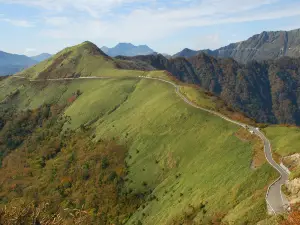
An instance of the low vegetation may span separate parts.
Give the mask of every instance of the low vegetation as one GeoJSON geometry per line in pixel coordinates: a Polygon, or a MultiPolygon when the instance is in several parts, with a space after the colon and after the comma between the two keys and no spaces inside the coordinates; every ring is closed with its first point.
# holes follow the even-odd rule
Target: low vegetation
{"type": "MultiPolygon", "coordinates": [[[[27,110],[13,115],[8,112],[2,113],[0,117],[3,121],[4,125],[1,131],[1,151],[3,159],[0,178],[1,187],[0,202],[14,209],[11,205],[18,201],[25,204],[29,201],[29,206],[24,207],[29,210],[22,213],[35,215],[39,210],[31,207],[30,202],[35,205],[47,205],[47,211],[43,212],[47,218],[51,218],[52,213],[58,214],[65,224],[72,224],[73,218],[68,214],[67,209],[74,210],[81,210],[86,212],[86,219],[92,223],[111,224],[126,220],[130,214],[136,210],[143,198],[126,192],[122,192],[126,173],[126,165],[125,158],[127,150],[113,141],[106,141],[92,142],[88,128],[75,132],[70,130],[62,131],[64,124],[70,122],[70,118],[61,116],[64,107],[53,105],[43,105],[35,110],[27,110]]],[[[11,212],[8,207],[4,212],[3,219],[11,212]]],[[[25,214],[22,219],[26,219],[25,214]]]]}
{"type": "MultiPolygon", "coordinates": [[[[2,141],[2,167],[0,171],[0,191],[2,215],[12,215],[14,211],[19,212],[15,205],[28,204],[25,212],[41,221],[51,215],[55,218],[62,218],[65,224],[76,224],[83,214],[85,220],[82,224],[218,224],[253,224],[267,217],[266,211],[265,194],[268,184],[276,178],[277,174],[267,163],[259,160],[255,170],[252,167],[254,157],[260,159],[253,140],[237,126],[217,117],[188,105],[176,94],[173,86],[159,81],[138,78],[138,76],[152,76],[173,79],[167,72],[116,70],[110,59],[88,43],[76,47],[67,49],[43,63],[20,74],[32,78],[40,78],[35,82],[11,77],[0,82],[0,102],[18,89],[18,94],[2,105],[3,113],[1,117],[1,134],[9,138],[2,141]],[[111,76],[111,79],[95,80],[81,79],[65,81],[41,81],[42,78],[88,76],[101,75],[111,76]],[[88,60],[94,55],[102,60],[98,69],[96,61],[88,60]],[[41,217],[35,217],[36,210],[41,212],[41,217]],[[10,138],[15,145],[6,142],[10,138]]],[[[196,101],[214,106],[218,104],[210,94],[183,88],[196,101]]]]}
{"type": "Polygon", "coordinates": [[[291,155],[295,153],[300,153],[300,129],[299,127],[291,126],[285,126],[281,125],[283,126],[269,126],[264,129],[264,131],[270,140],[272,144],[272,150],[276,153],[283,157],[286,156],[291,155]]]}
{"type": "Polygon", "coordinates": [[[185,96],[196,105],[205,108],[218,112],[234,120],[242,122],[251,125],[256,125],[255,121],[249,118],[242,113],[237,111],[233,110],[231,106],[227,105],[222,99],[216,96],[212,93],[208,91],[206,91],[202,88],[196,85],[191,85],[183,84],[180,89],[181,93],[185,96]]]}
{"type": "MultiPolygon", "coordinates": [[[[29,201],[37,200],[37,204],[53,204],[51,211],[65,215],[61,210],[68,208],[78,210],[83,208],[94,216],[100,215],[102,202],[100,197],[102,193],[110,199],[103,198],[114,205],[113,211],[105,210],[111,219],[118,208],[119,221],[129,219],[128,223],[161,224],[181,223],[185,221],[193,221],[198,224],[220,221],[236,224],[246,221],[256,222],[266,217],[264,194],[269,181],[276,177],[276,173],[265,163],[256,170],[252,170],[253,146],[252,142],[240,140],[236,135],[238,127],[212,115],[200,111],[186,104],[176,95],[172,86],[158,81],[134,79],[114,80],[83,80],[27,83],[21,80],[10,79],[10,89],[20,89],[20,95],[9,104],[17,110],[35,110],[42,103],[60,106],[64,105],[62,111],[68,122],[63,123],[61,132],[54,133],[68,135],[56,144],[55,138],[47,141],[40,140],[36,148],[29,147],[35,142],[30,140],[38,136],[31,134],[29,139],[6,157],[3,162],[6,166],[2,170],[9,178],[3,188],[3,196],[9,196],[2,204],[10,204],[10,199],[17,197],[23,199],[24,194],[29,201]],[[103,154],[108,154],[108,149],[118,149],[123,154],[117,164],[119,168],[114,167],[103,158],[103,154]],[[20,170],[12,167],[12,159],[19,159],[20,170]],[[127,211],[122,208],[119,201],[110,201],[119,195],[118,200],[124,200],[127,211]],[[22,162],[23,156],[32,151],[29,161],[22,162]],[[117,187],[118,192],[112,192],[106,187],[117,187]],[[25,166],[29,166],[27,173],[21,172],[25,166]],[[126,154],[126,159],[122,167],[121,160],[126,154]],[[49,179],[54,179],[53,184],[49,185],[49,179]],[[30,188],[22,187],[29,184],[30,188]],[[21,190],[27,193],[17,193],[21,190]],[[102,170],[108,171],[103,175],[102,170]],[[241,212],[240,207],[246,209],[241,212]],[[33,194],[40,193],[38,197],[33,194]],[[61,146],[56,150],[56,145],[61,146]],[[213,143],[210,137],[214,137],[213,143]],[[112,147],[107,143],[113,143],[112,147]],[[257,204],[251,204],[255,200],[257,204]]],[[[40,133],[49,132],[45,127],[37,128],[40,133]]],[[[46,133],[37,137],[49,137],[46,133]]]]}
{"type": "Polygon", "coordinates": [[[260,138],[257,136],[249,132],[248,130],[244,129],[241,128],[237,133],[236,131],[236,135],[241,141],[250,142],[251,142],[253,146],[253,158],[251,168],[255,169],[258,168],[263,165],[266,161],[264,150],[264,145],[260,138]]]}

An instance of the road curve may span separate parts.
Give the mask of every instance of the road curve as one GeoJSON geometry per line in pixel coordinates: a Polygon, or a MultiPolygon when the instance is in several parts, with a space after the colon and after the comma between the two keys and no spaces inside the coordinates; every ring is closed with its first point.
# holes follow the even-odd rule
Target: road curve
{"type": "MultiPolygon", "coordinates": [[[[170,81],[165,80],[160,78],[149,77],[145,76],[140,76],[137,78],[144,79],[157,80],[172,85],[175,89],[176,94],[185,102],[191,106],[219,117],[227,121],[235,124],[244,128],[248,129],[256,135],[263,141],[264,145],[264,150],[265,156],[268,162],[273,168],[277,170],[280,175],[278,179],[273,182],[268,188],[266,195],[266,200],[268,208],[269,213],[274,214],[278,214],[286,212],[289,206],[288,202],[284,196],[281,191],[281,186],[285,184],[288,179],[288,175],[286,171],[275,162],[272,156],[272,153],[270,141],[267,138],[259,129],[237,121],[231,119],[227,117],[222,114],[199,106],[195,104],[186,98],[180,91],[180,86],[170,81]]],[[[14,75],[13,77],[30,80],[30,82],[51,81],[75,80],[90,79],[115,79],[118,77],[88,77],[68,78],[46,79],[28,79],[25,77],[14,75]]],[[[134,78],[133,76],[129,78],[134,78]]]]}

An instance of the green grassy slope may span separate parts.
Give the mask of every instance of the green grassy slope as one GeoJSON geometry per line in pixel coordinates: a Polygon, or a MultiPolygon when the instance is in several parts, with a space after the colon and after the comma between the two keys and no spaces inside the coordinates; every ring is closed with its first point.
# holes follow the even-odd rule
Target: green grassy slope
{"type": "Polygon", "coordinates": [[[280,162],[282,158],[284,164],[289,168],[291,172],[290,179],[300,178],[300,166],[297,162],[293,162],[293,160],[288,160],[284,157],[292,155],[296,153],[300,153],[300,129],[299,127],[285,126],[270,126],[268,127],[264,128],[263,132],[264,131],[269,139],[270,139],[272,146],[272,150],[279,156],[278,159],[280,162]]]}
{"type": "Polygon", "coordinates": [[[33,78],[49,78],[66,77],[89,76],[93,76],[102,75],[105,71],[109,71],[115,69],[115,64],[112,58],[105,55],[98,47],[93,44],[89,42],[84,42],[84,43],[71,47],[65,49],[60,52],[47,60],[37,65],[19,73],[17,75],[33,78]]]}
{"type": "Polygon", "coordinates": [[[98,77],[102,76],[129,77],[135,77],[145,75],[155,77],[159,76],[169,80],[173,80],[167,74],[162,74],[161,71],[149,71],[145,72],[144,69],[138,70],[135,66],[131,66],[131,62],[109,57],[97,47],[97,46],[90,42],[83,42],[81,44],[67,48],[61,51],[47,60],[40,63],[28,69],[16,74],[16,75],[33,79],[61,78],[80,77],[98,77]],[[120,61],[127,69],[120,70],[119,68],[120,61]]]}
{"type": "Polygon", "coordinates": [[[76,130],[81,125],[90,125],[95,134],[94,141],[101,139],[112,139],[127,147],[129,151],[126,159],[129,172],[126,183],[127,190],[136,193],[143,193],[149,195],[149,200],[133,214],[128,224],[134,224],[139,220],[146,224],[170,224],[178,222],[198,221],[200,224],[207,223],[215,218],[220,218],[232,224],[254,223],[266,217],[266,211],[264,197],[267,185],[277,175],[267,164],[256,170],[250,170],[252,158],[252,147],[250,143],[239,140],[234,134],[239,128],[221,119],[196,109],[186,104],[176,95],[172,86],[158,81],[134,79],[84,80],[31,83],[21,80],[11,78],[5,80],[5,89],[0,89],[0,101],[8,94],[17,89],[21,92],[11,101],[17,109],[35,108],[43,103],[56,103],[63,104],[78,90],[83,93],[64,113],[72,118],[71,124],[65,126],[76,130]]]}
{"type": "Polygon", "coordinates": [[[272,150],[278,154],[282,156],[287,156],[295,153],[299,153],[300,151],[300,147],[299,149],[300,143],[300,129],[297,127],[272,126],[271,126],[264,128],[264,131],[269,139],[270,139],[272,146],[272,150]]]}

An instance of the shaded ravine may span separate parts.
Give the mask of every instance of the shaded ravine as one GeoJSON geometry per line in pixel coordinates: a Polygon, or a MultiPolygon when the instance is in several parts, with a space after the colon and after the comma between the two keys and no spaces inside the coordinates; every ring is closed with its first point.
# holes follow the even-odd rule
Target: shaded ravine
{"type": "MultiPolygon", "coordinates": [[[[266,200],[269,214],[274,214],[283,213],[287,211],[290,205],[281,191],[281,186],[285,184],[288,179],[288,175],[286,171],[279,165],[275,161],[272,156],[272,153],[270,141],[267,138],[258,128],[233,120],[227,117],[220,113],[199,106],[195,104],[186,98],[180,91],[181,86],[169,81],[159,78],[150,77],[144,76],[140,76],[137,78],[141,79],[157,80],[172,85],[175,89],[176,94],[186,103],[193,107],[209,113],[219,117],[227,121],[235,124],[251,131],[256,135],[263,141],[264,145],[264,149],[265,157],[270,165],[277,170],[280,175],[278,179],[273,182],[268,188],[266,195],[266,200]]],[[[46,79],[28,79],[25,77],[14,75],[13,77],[30,80],[30,82],[53,81],[73,80],[90,79],[118,79],[118,77],[88,77],[68,78],[46,79]]],[[[129,78],[135,78],[137,77],[127,77],[129,78]]],[[[122,79],[126,78],[126,77],[122,77],[122,79]]]]}

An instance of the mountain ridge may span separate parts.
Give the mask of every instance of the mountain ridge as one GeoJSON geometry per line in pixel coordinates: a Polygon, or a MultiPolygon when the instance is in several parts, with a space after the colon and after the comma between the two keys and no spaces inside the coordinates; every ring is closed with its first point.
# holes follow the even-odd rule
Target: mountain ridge
{"type": "Polygon", "coordinates": [[[18,74],[26,77],[43,79],[50,78],[80,77],[81,76],[91,76],[92,73],[98,73],[98,68],[115,68],[115,63],[112,58],[107,55],[99,48],[93,43],[89,41],[86,41],[82,43],[71,47],[65,48],[50,58],[37,64],[32,67],[20,72],[18,74]]]}
{"type": "Polygon", "coordinates": [[[0,76],[3,75],[8,75],[13,74],[20,71],[25,68],[27,68],[37,63],[38,62],[25,55],[21,55],[8,53],[3,51],[0,51],[0,76]]]}
{"type": "Polygon", "coordinates": [[[111,48],[104,46],[100,49],[108,55],[112,57],[119,56],[130,56],[143,55],[147,55],[155,53],[156,52],[146,45],[140,45],[136,46],[130,43],[118,43],[115,47],[111,48]]]}
{"type": "Polygon", "coordinates": [[[119,56],[114,58],[107,56],[104,52],[91,42],[85,42],[83,43],[63,50],[48,60],[41,63],[18,74],[32,79],[37,78],[41,79],[56,78],[67,78],[97,76],[107,76],[117,69],[125,73],[133,73],[133,70],[142,72],[147,71],[164,70],[169,72],[180,81],[198,85],[217,96],[221,97],[228,105],[261,123],[269,123],[300,124],[300,110],[298,105],[300,101],[300,78],[294,75],[300,72],[300,59],[295,59],[287,57],[280,58],[279,60],[271,60],[260,62],[252,61],[245,64],[239,63],[231,58],[215,58],[202,52],[196,56],[188,58],[181,57],[168,59],[161,54],[153,55],[145,55],[131,57],[125,56],[119,56]]]}
{"type": "Polygon", "coordinates": [[[226,58],[232,58],[239,62],[244,64],[253,60],[261,61],[270,59],[274,60],[284,56],[294,57],[292,58],[300,57],[300,29],[294,29],[296,30],[284,31],[264,31],[259,34],[255,34],[246,40],[230,44],[226,46],[213,50],[208,49],[206,50],[200,50],[198,51],[189,49],[185,49],[180,52],[176,53],[173,57],[191,57],[196,55],[203,51],[210,55],[215,57],[226,58]]]}

